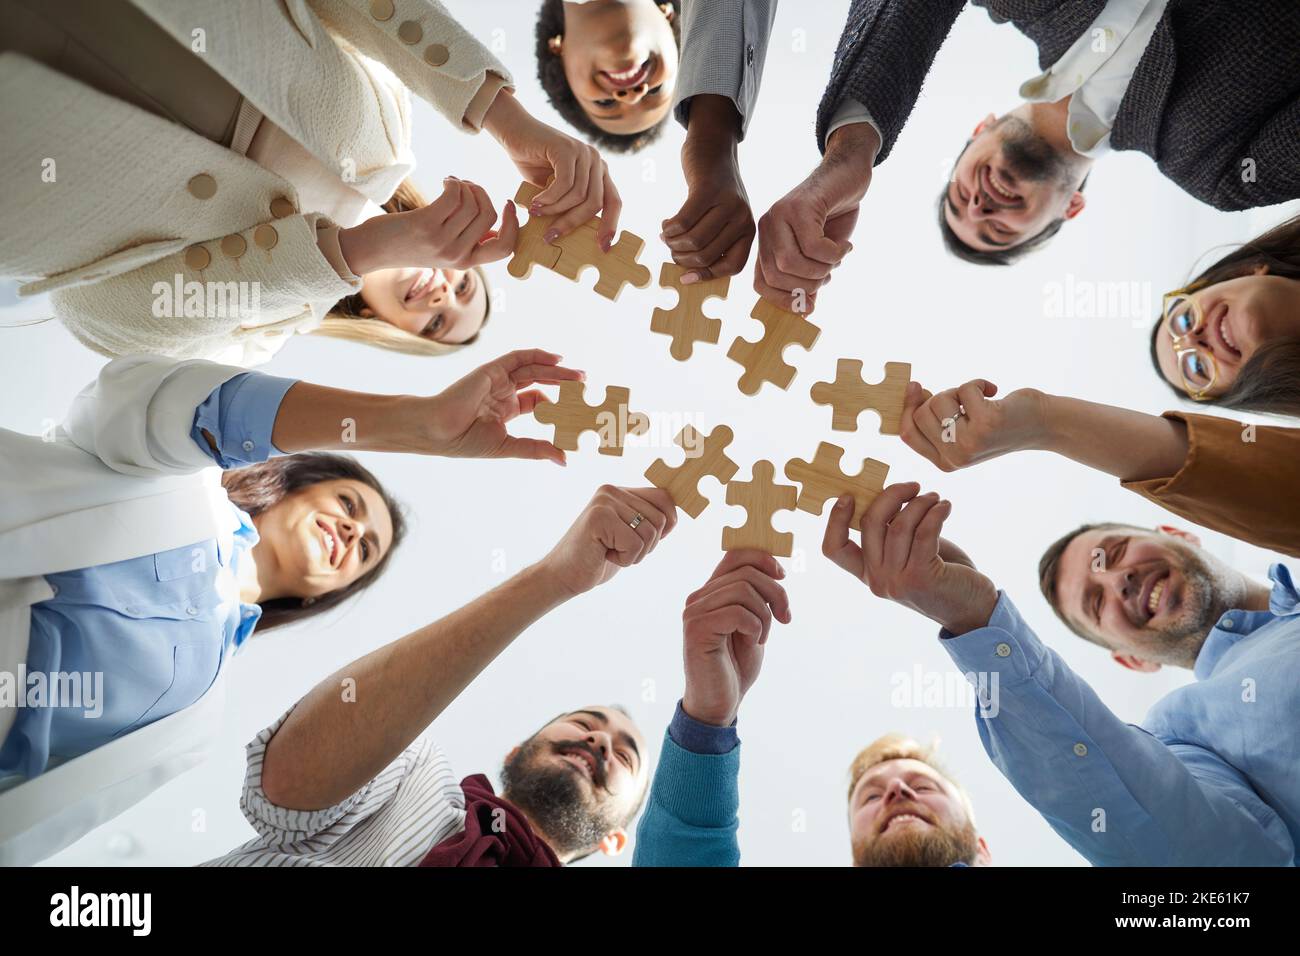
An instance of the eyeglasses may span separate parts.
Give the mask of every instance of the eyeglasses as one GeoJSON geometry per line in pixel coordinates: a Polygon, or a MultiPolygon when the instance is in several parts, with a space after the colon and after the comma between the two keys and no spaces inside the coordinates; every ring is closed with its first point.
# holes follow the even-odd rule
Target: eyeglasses
{"type": "Polygon", "coordinates": [[[1218,369],[1212,354],[1189,341],[1189,337],[1200,331],[1204,325],[1204,315],[1196,301],[1183,290],[1166,294],[1163,299],[1163,322],[1166,326],[1172,339],[1174,354],[1185,390],[1194,401],[1204,401],[1217,379],[1218,369]]]}

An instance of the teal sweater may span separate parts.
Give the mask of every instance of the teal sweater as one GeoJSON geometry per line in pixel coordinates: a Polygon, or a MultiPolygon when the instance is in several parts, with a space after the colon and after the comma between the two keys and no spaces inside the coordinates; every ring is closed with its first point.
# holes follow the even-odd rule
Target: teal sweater
{"type": "MultiPolygon", "coordinates": [[[[646,808],[636,832],[633,866],[734,867],[739,865],[740,853],[737,839],[739,798],[738,783],[740,748],[738,741],[729,751],[720,754],[692,752],[675,742],[671,732],[666,732],[646,808]]],[[[680,726],[680,715],[674,718],[674,727],[680,726]]]]}

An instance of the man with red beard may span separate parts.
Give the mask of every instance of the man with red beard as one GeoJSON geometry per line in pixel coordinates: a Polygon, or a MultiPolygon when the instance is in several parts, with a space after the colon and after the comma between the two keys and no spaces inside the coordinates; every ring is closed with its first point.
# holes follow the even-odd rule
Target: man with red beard
{"type": "Polygon", "coordinates": [[[1270,567],[1271,587],[1248,577],[1204,551],[1195,535],[1167,527],[1150,530],[1119,524],[1086,525],[1050,546],[1040,564],[1040,589],[1069,629],[1106,649],[1118,664],[1144,673],[1167,664],[1191,669],[1197,679],[1160,699],[1139,727],[1118,718],[1055,652],[1042,643],[1011,602],[959,548],[940,537],[952,505],[912,482],[887,487],[869,506],[860,523],[861,544],[849,539],[853,499],[845,498],[831,510],[823,552],[877,594],[918,611],[941,625],[940,644],[978,691],[977,728],[988,755],[1021,794],[1073,848],[1095,865],[1296,865],[1300,834],[1300,735],[1300,595],[1285,565],[1270,567]]]}
{"type": "Polygon", "coordinates": [[[888,734],[873,742],[856,756],[850,769],[848,808],[853,864],[858,867],[927,866],[989,866],[993,862],[986,841],[976,831],[973,810],[968,795],[935,764],[933,751],[900,734],[888,734]]]}
{"type": "Polygon", "coordinates": [[[630,717],[617,707],[593,705],[557,716],[509,753],[503,770],[500,796],[482,773],[460,778],[424,732],[491,661],[542,616],[646,557],[675,525],[675,505],[663,490],[602,487],[552,552],[465,607],[347,665],[323,681],[247,746],[247,773],[240,806],[259,836],[210,864],[233,866],[559,866],[599,850],[613,856],[628,842],[625,830],[640,808],[649,779],[646,741],[630,717]]]}

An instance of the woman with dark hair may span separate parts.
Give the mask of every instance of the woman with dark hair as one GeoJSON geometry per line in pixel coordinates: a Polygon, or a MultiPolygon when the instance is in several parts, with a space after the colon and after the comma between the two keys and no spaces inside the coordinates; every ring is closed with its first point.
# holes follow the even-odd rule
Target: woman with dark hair
{"type": "Polygon", "coordinates": [[[1179,397],[1235,410],[1300,417],[1300,220],[1298,216],[1276,226],[1219,259],[1181,289],[1167,294],[1151,337],[1151,358],[1156,371],[1179,397]]]}
{"type": "Polygon", "coordinates": [[[538,78],[554,109],[583,136],[603,150],[623,153],[639,151],[658,137],[672,109],[680,49],[680,0],[661,2],[649,0],[542,0],[535,31],[538,78]]]}
{"type": "MultiPolygon", "coordinates": [[[[22,680],[15,701],[0,694],[0,777],[37,778],[55,764],[77,760],[191,708],[210,693],[229,658],[255,631],[299,622],[336,607],[379,578],[405,531],[401,511],[372,474],[355,461],[322,449],[349,449],[466,457],[520,457],[564,462],[564,454],[548,442],[509,436],[506,424],[541,399],[534,385],[580,379],[582,373],[558,366],[558,356],[529,349],[492,361],[433,397],[371,395],[349,392],[202,361],[175,363],[151,355],[111,361],[75,401],[65,423],[41,438],[0,430],[0,675],[39,675],[39,687],[67,687],[67,675],[79,675],[76,699],[54,699],[22,680]]],[[[151,770],[129,775],[134,801],[167,777],[151,770]]]]}

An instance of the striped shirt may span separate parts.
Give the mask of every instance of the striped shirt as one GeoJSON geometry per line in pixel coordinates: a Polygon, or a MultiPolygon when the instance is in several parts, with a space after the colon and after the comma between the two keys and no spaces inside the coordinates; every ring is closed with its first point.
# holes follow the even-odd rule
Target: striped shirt
{"type": "Polygon", "coordinates": [[[318,810],[295,810],[277,806],[266,797],[261,785],[262,764],[268,743],[287,717],[288,712],[259,734],[246,746],[247,770],[239,806],[259,836],[229,853],[206,862],[204,866],[416,866],[434,845],[463,830],[465,817],[464,794],[444,753],[428,739],[420,737],[366,785],[334,806],[318,810]]]}

